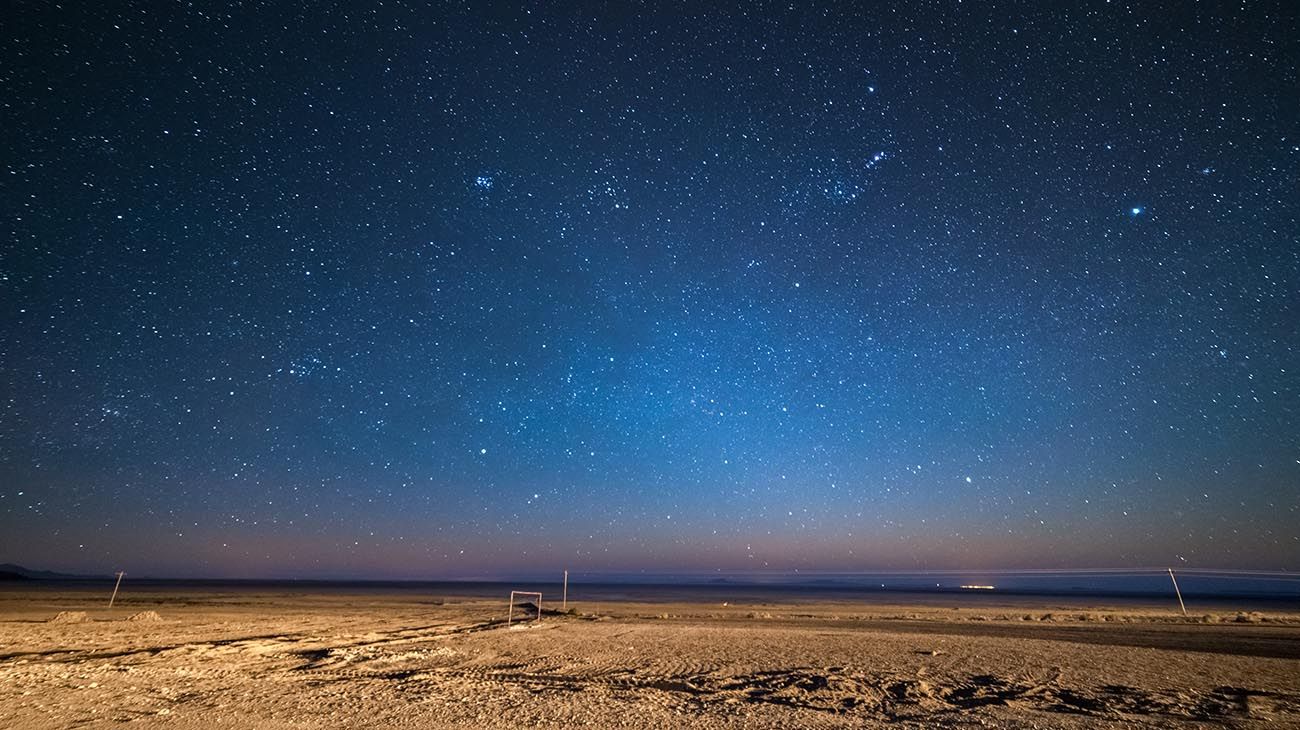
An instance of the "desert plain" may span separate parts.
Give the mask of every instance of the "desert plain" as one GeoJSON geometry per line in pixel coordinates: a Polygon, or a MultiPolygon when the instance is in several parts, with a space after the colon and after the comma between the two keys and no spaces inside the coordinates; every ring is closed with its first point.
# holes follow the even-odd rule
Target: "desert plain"
{"type": "Polygon", "coordinates": [[[507,597],[259,588],[124,591],[110,611],[102,591],[18,587],[0,587],[0,728],[443,728],[515,727],[564,728],[823,728],[910,727],[1093,728],[1300,727],[1300,607],[1265,611],[1193,610],[1185,618],[1173,607],[987,598],[974,605],[938,597],[895,604],[837,599],[786,601],[569,601],[568,611],[547,609],[507,624],[507,597]]]}

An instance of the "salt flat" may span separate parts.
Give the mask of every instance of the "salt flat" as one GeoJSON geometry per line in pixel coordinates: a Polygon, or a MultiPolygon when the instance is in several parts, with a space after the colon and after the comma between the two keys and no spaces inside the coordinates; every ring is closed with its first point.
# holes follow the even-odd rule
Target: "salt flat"
{"type": "Polygon", "coordinates": [[[1300,727],[1300,614],[1199,614],[1187,619],[1161,611],[1095,606],[1085,610],[1024,606],[861,605],[846,601],[739,605],[692,603],[572,603],[573,613],[547,612],[540,621],[505,625],[506,603],[477,597],[353,594],[281,590],[127,594],[111,612],[102,597],[80,591],[0,590],[0,728],[46,728],[114,726],[304,728],[347,727],[964,727],[1300,727]]]}

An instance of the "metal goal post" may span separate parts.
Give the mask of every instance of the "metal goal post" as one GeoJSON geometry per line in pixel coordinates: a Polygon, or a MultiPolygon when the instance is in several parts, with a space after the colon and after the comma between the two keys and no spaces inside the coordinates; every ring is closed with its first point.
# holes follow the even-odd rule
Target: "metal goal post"
{"type": "Polygon", "coordinates": [[[537,610],[536,620],[540,621],[542,613],[542,593],[538,592],[516,591],[512,590],[510,594],[510,603],[508,612],[507,625],[511,624],[513,617],[513,607],[517,596],[520,597],[535,597],[535,603],[537,610]]]}

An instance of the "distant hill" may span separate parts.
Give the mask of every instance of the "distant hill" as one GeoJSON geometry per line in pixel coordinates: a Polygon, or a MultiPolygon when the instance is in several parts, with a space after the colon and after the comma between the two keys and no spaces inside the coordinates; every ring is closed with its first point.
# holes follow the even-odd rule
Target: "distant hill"
{"type": "Polygon", "coordinates": [[[101,578],[105,576],[82,575],[70,574],[40,570],[34,570],[13,564],[5,563],[0,565],[0,582],[35,580],[59,580],[101,578]]]}

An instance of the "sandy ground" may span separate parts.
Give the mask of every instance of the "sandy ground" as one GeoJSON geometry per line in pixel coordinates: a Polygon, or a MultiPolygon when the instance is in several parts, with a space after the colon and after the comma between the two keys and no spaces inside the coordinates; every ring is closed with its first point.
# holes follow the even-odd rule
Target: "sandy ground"
{"type": "Polygon", "coordinates": [[[975,727],[1300,727],[1300,614],[1200,615],[1187,620],[1164,613],[1098,609],[1083,611],[908,606],[635,604],[576,604],[575,614],[548,613],[539,621],[505,626],[505,601],[442,597],[233,592],[124,596],[111,612],[97,594],[6,589],[0,592],[0,728],[110,727],[124,723],[174,728],[481,727],[702,727],[706,728],[975,727]]]}

